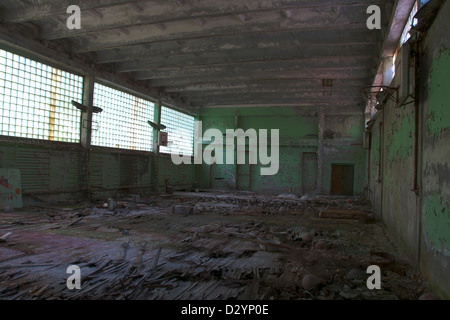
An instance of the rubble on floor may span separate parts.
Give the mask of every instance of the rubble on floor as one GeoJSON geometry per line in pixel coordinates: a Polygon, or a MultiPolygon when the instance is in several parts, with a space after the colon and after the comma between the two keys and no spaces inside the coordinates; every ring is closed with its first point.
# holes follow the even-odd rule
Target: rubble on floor
{"type": "Polygon", "coordinates": [[[72,205],[42,205],[0,213],[0,235],[7,235],[7,241],[0,242],[0,299],[222,299],[284,299],[342,300],[347,299],[425,299],[430,297],[428,285],[390,240],[364,201],[354,198],[330,197],[308,197],[289,194],[269,196],[249,193],[175,192],[171,194],[146,197],[132,195],[128,197],[104,199],[72,205]],[[379,264],[381,271],[381,290],[369,290],[367,286],[367,266],[379,264]],[[66,282],[69,276],[67,269],[72,264],[81,269],[81,290],[69,290],[66,282]]]}

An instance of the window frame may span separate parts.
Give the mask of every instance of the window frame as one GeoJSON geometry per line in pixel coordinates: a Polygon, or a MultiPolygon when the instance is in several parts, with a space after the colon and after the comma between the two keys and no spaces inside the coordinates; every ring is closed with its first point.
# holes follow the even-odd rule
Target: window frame
{"type": "Polygon", "coordinates": [[[8,140],[27,139],[45,142],[57,142],[75,144],[81,141],[79,111],[70,104],[71,100],[82,99],[84,94],[85,77],[82,73],[75,71],[49,60],[39,58],[23,52],[4,46],[0,46],[0,50],[4,52],[1,63],[3,84],[2,91],[2,102],[0,107],[2,111],[2,120],[0,126],[0,134],[2,138],[8,140]],[[8,60],[12,61],[9,65],[8,60]],[[5,116],[4,112],[8,112],[5,116]]]}
{"type": "MultiPolygon", "coordinates": [[[[153,121],[156,110],[156,104],[154,99],[141,93],[110,81],[105,80],[101,78],[95,78],[93,88],[93,101],[94,105],[103,109],[101,113],[92,115],[92,125],[93,129],[91,135],[91,144],[93,147],[118,149],[133,152],[154,152],[153,143],[153,135],[152,128],[147,124],[147,120],[153,121]],[[149,119],[145,118],[141,127],[144,130],[148,131],[149,140],[147,147],[143,149],[138,147],[142,142],[135,143],[135,148],[131,148],[128,146],[118,145],[114,146],[110,144],[99,144],[96,142],[94,137],[95,133],[96,122],[95,118],[102,115],[104,112],[108,112],[106,107],[97,103],[95,93],[96,84],[118,92],[123,95],[136,99],[140,102],[143,101],[152,105],[149,119]]],[[[120,119],[117,119],[113,122],[120,122],[120,119]]],[[[117,112],[121,110],[115,110],[117,116],[117,112]]],[[[113,128],[108,130],[110,131],[115,129],[113,128]]],[[[133,141],[127,141],[131,143],[133,141]]]]}
{"type": "MultiPolygon", "coordinates": [[[[185,116],[192,117],[192,131],[188,134],[192,134],[192,139],[190,142],[190,146],[189,155],[179,151],[186,151],[182,149],[180,150],[172,150],[172,146],[163,147],[165,146],[160,146],[159,149],[161,154],[169,155],[174,154],[174,152],[184,156],[188,156],[193,157],[194,155],[194,138],[195,122],[196,120],[194,116],[185,111],[183,111],[175,107],[171,106],[167,104],[162,104],[160,112],[161,112],[161,124],[166,125],[167,129],[163,131],[168,133],[168,142],[174,141],[171,137],[170,127],[174,122],[169,123],[169,121],[164,121],[163,116],[163,107],[171,111],[169,112],[174,112],[185,116]]],[[[185,130],[190,130],[191,128],[184,127],[185,130]]],[[[184,130],[179,130],[182,132],[184,130]]],[[[179,120],[182,121],[182,119],[179,120]]]]}

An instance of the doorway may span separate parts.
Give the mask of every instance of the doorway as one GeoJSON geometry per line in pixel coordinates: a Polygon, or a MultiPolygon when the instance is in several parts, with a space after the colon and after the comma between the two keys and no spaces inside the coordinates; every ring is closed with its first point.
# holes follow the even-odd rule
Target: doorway
{"type": "Polygon", "coordinates": [[[354,165],[332,164],[332,176],[331,195],[345,195],[350,196],[354,194],[354,165]]]}
{"type": "Polygon", "coordinates": [[[239,190],[243,190],[250,191],[252,187],[251,181],[252,179],[252,164],[250,164],[249,155],[249,151],[245,150],[245,160],[244,164],[236,164],[236,189],[239,190]]]}
{"type": "Polygon", "coordinates": [[[317,153],[313,152],[306,152],[302,154],[303,159],[302,160],[303,165],[302,166],[302,188],[304,194],[315,194],[317,185],[317,153]]]}

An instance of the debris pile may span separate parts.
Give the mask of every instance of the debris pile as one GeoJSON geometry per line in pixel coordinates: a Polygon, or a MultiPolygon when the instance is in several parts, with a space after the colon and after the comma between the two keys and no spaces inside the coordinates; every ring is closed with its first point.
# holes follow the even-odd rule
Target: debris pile
{"type": "Polygon", "coordinates": [[[172,194],[149,198],[133,195],[129,198],[114,197],[113,205],[105,199],[73,206],[52,206],[28,207],[16,212],[0,212],[0,299],[222,299],[312,299],[316,300],[373,299],[429,299],[431,290],[427,284],[400,255],[376,220],[369,223],[370,213],[365,205],[353,200],[305,197],[287,194],[270,197],[250,194],[242,195],[196,193],[189,194],[172,194]],[[384,280],[381,290],[369,290],[366,285],[368,265],[380,265],[384,280]],[[81,270],[81,290],[68,290],[66,281],[68,277],[66,270],[69,265],[77,265],[81,270]]]}

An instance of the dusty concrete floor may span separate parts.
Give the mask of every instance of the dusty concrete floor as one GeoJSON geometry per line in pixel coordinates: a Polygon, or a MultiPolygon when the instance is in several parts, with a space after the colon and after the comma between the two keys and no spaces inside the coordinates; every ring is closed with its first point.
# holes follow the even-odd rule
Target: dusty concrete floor
{"type": "Polygon", "coordinates": [[[316,299],[331,300],[354,299],[362,300],[385,299],[397,299],[416,300],[431,289],[422,277],[407,261],[387,236],[380,222],[370,220],[321,218],[318,213],[327,208],[356,209],[367,212],[367,205],[355,199],[319,198],[299,199],[291,195],[269,197],[248,193],[231,194],[209,193],[176,193],[171,195],[143,198],[138,202],[118,201],[115,211],[103,207],[103,202],[53,205],[47,204],[19,209],[11,213],[0,212],[0,236],[8,232],[12,232],[7,242],[0,242],[0,299],[208,299],[258,299],[316,299]],[[368,266],[374,264],[381,266],[381,290],[368,290],[366,283],[369,276],[366,272],[368,266]],[[65,283],[70,274],[66,273],[68,265],[78,265],[81,271],[81,290],[69,290],[65,283]],[[195,212],[185,213],[171,212],[174,205],[195,206],[195,212]],[[316,281],[305,283],[307,274],[314,274],[316,281]]]}

